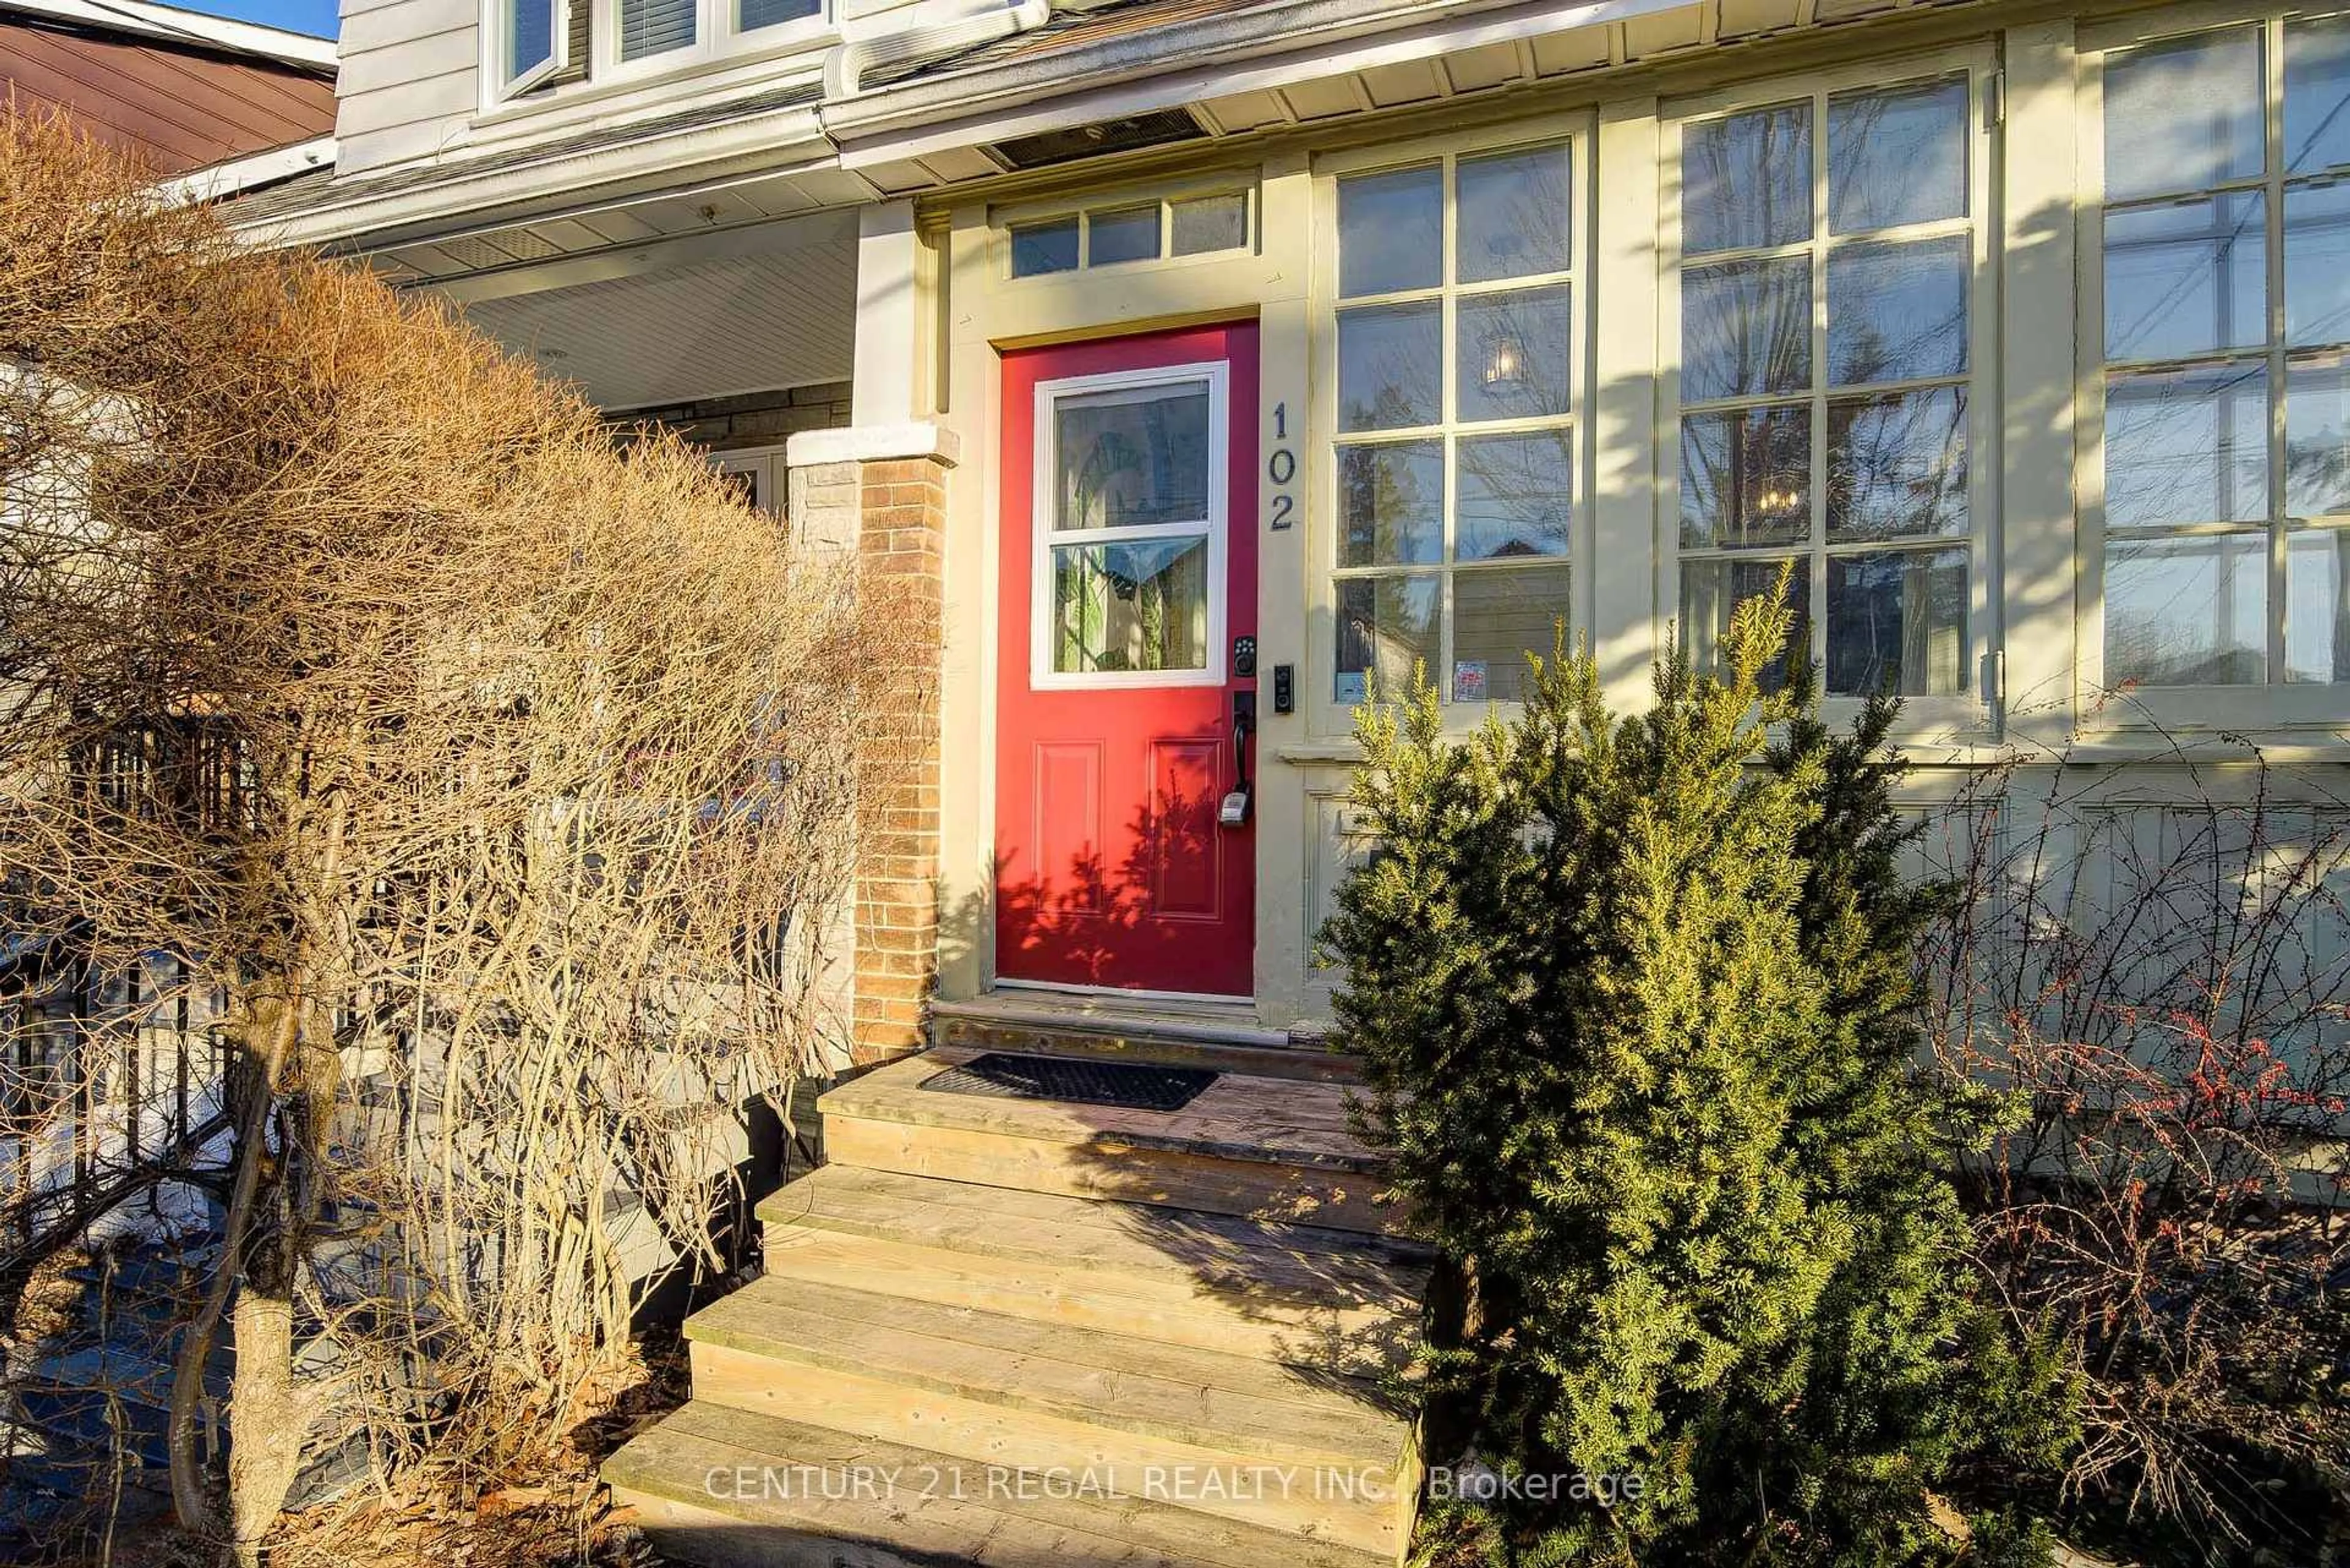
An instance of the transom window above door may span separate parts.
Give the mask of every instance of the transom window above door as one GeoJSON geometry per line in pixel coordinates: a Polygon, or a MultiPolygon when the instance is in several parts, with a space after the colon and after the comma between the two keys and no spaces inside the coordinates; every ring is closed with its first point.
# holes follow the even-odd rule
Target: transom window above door
{"type": "Polygon", "coordinates": [[[1712,661],[1735,607],[1790,572],[1801,655],[1821,663],[1829,694],[1962,698],[1974,691],[1979,519],[1976,281],[1984,267],[1977,231],[1978,154],[1970,75],[1959,72],[1890,85],[1821,91],[1680,122],[1678,304],[1679,413],[1677,531],[1680,634],[1695,659],[1712,661]]]}
{"type": "Polygon", "coordinates": [[[1219,364],[1046,382],[1038,389],[1036,466],[1038,506],[1032,679],[1038,689],[1131,685],[1208,684],[1221,682],[1228,478],[1225,367],[1219,364]]]}
{"type": "Polygon", "coordinates": [[[1399,695],[1421,666],[1447,701],[1517,699],[1530,651],[1548,655],[1570,605],[1570,542],[1576,516],[1580,328],[1573,144],[1557,141],[1494,151],[1460,152],[1336,179],[1333,393],[1336,630],[1332,700],[1357,703],[1371,689],[1399,695]]]}
{"type": "Polygon", "coordinates": [[[2102,69],[2104,203],[2099,225],[2102,336],[2103,655],[2106,687],[2237,686],[2350,681],[2350,17],[2292,17],[2163,38],[2106,54],[2102,69]]]}

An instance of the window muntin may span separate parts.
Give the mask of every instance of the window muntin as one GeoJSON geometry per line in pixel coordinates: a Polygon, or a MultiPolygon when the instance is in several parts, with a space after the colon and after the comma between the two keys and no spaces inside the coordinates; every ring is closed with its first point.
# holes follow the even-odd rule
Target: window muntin
{"type": "Polygon", "coordinates": [[[1576,515],[1579,364],[1572,143],[1561,141],[1497,151],[1451,153],[1336,181],[1337,237],[1334,318],[1335,638],[1332,699],[1358,702],[1370,688],[1400,693],[1422,663],[1448,702],[1518,699],[1528,651],[1547,654],[1570,604],[1570,540],[1576,515]]]}
{"type": "Polygon", "coordinates": [[[1971,451],[1979,421],[1973,394],[1977,209],[1969,78],[1959,73],[1888,86],[1826,92],[1684,122],[1681,140],[1679,558],[1680,632],[1694,658],[1712,661],[1737,603],[1769,588],[1787,568],[1804,654],[1821,664],[1828,693],[1857,697],[1886,688],[1913,696],[1967,696],[1973,689],[1971,451]]]}
{"type": "Polygon", "coordinates": [[[2109,686],[2190,687],[2350,681],[2350,17],[2285,18],[2227,26],[2114,50],[2103,59],[2104,205],[2101,211],[2104,681],[2109,686]]]}
{"type": "Polygon", "coordinates": [[[1226,496],[1223,369],[1220,365],[1048,382],[1038,389],[1035,631],[1031,681],[1041,689],[1097,686],[1201,684],[1221,680],[1226,496]]]}

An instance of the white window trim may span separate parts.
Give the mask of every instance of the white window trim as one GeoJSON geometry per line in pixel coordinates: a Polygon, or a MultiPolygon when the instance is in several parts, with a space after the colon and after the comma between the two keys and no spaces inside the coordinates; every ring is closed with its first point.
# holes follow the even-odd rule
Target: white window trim
{"type": "Polygon", "coordinates": [[[1031,522],[1030,686],[1035,691],[1102,691],[1221,687],[1226,682],[1230,535],[1230,364],[1223,359],[1090,374],[1042,381],[1035,387],[1031,522]],[[1055,545],[1097,545],[1184,535],[1190,525],[1166,524],[1060,531],[1054,517],[1057,483],[1055,403],[1062,398],[1104,391],[1133,391],[1203,382],[1209,392],[1209,484],[1206,519],[1199,531],[1207,540],[1208,643],[1205,669],[1184,670],[1062,671],[1053,669],[1051,553],[1055,545]]]}
{"type": "MultiPolygon", "coordinates": [[[[2234,26],[2258,26],[2262,29],[2264,190],[2272,200],[2282,177],[2264,163],[2282,111],[2281,63],[2275,55],[2291,6],[2217,4],[2188,5],[2083,28],[2079,36],[2076,279],[2076,496],[2081,542],[2077,564],[2076,731],[2084,736],[2183,732],[2316,732],[2340,739],[2350,691],[2342,683],[2267,681],[2260,684],[2137,688],[2125,694],[2109,692],[2104,673],[2105,404],[2103,217],[2105,205],[2104,66],[2106,55],[2140,45],[2234,26]]],[[[2272,292],[2281,287],[2282,256],[2269,257],[2272,292]]],[[[2306,15],[2333,16],[2337,8],[2318,7],[2306,15]]],[[[2281,296],[2269,302],[2272,312],[2282,309],[2281,296]]]]}
{"type": "MultiPolygon", "coordinates": [[[[1429,672],[1449,732],[1468,733],[1492,713],[1514,714],[1523,704],[1498,698],[1454,701],[1447,655],[1454,636],[1452,600],[1455,488],[1451,482],[1450,443],[1460,435],[1505,434],[1529,428],[1571,427],[1575,466],[1568,553],[1517,564],[1520,570],[1563,566],[1568,570],[1567,634],[1570,649],[1596,625],[1593,570],[1596,546],[1595,491],[1598,437],[1593,406],[1594,243],[1597,222],[1596,115],[1586,111],[1538,124],[1520,123],[1358,149],[1316,158],[1314,185],[1315,262],[1310,305],[1312,365],[1310,425],[1302,434],[1311,479],[1305,510],[1312,614],[1303,707],[1314,735],[1336,738],[1352,733],[1352,708],[1335,697],[1339,583],[1351,577],[1436,573],[1442,581],[1442,644],[1429,672]],[[1448,445],[1443,560],[1417,566],[1343,569],[1337,566],[1338,520],[1337,319],[1340,308],[1378,304],[1389,296],[1339,296],[1337,186],[1341,178],[1565,144],[1571,171],[1569,270],[1462,286],[1455,284],[1457,183],[1449,176],[1444,182],[1443,279],[1436,292],[1449,324],[1460,296],[1562,284],[1570,289],[1571,339],[1566,417],[1459,423],[1447,411],[1433,429],[1448,445]]],[[[1378,439],[1405,440],[1431,427],[1378,432],[1378,439]]],[[[1512,569],[1474,565],[1469,570],[1512,569]]]]}
{"type": "MultiPolygon", "coordinates": [[[[2004,626],[1998,510],[2002,409],[1998,336],[2005,307],[1996,245],[2002,217],[1996,181],[1991,104],[1997,60],[1988,45],[1971,44],[1929,53],[1869,60],[1828,69],[1790,73],[1660,105],[1658,169],[1659,201],[1656,552],[1660,607],[1669,642],[1680,638],[1680,299],[1683,129],[1689,122],[1861,88],[1898,86],[1963,73],[1969,81],[1969,223],[1973,258],[1969,300],[1968,534],[1945,539],[1969,549],[1968,693],[1904,695],[1898,733],[1903,739],[1959,742],[1988,742],[1995,733],[2002,699],[1996,681],[2004,626]]],[[[1825,528],[1799,545],[1753,550],[1759,559],[1794,554],[1809,571],[1814,658],[1824,657],[1826,622],[1825,528]]],[[[1847,724],[1859,713],[1863,698],[1822,694],[1821,713],[1830,723],[1847,724]]],[[[1825,464],[1825,394],[1806,391],[1816,410],[1812,436],[1815,464],[1825,464]]],[[[1826,126],[1824,115],[1814,114],[1814,171],[1825,167],[1826,126]]],[[[1824,311],[1814,320],[1813,353],[1821,354],[1825,326],[1824,311]]],[[[1810,242],[1817,256],[1825,241],[1816,227],[1810,242]]],[[[1814,514],[1824,514],[1825,493],[1814,493],[1814,514]]]]}
{"type": "Polygon", "coordinates": [[[567,68],[570,6],[591,0],[549,0],[551,36],[550,58],[510,79],[512,35],[511,18],[515,0],[487,0],[483,26],[486,96],[494,102],[526,92],[567,68]]]}
{"type": "Polygon", "coordinates": [[[1089,195],[1082,203],[1032,203],[991,212],[990,222],[998,243],[993,266],[997,285],[1023,288],[1101,273],[1116,275],[1230,260],[1259,250],[1260,192],[1253,172],[1243,176],[1206,174],[1139,192],[1111,191],[1089,195]],[[1181,254],[1173,253],[1173,208],[1183,202],[1218,196],[1238,196],[1243,203],[1243,238],[1234,245],[1181,254]],[[1159,243],[1157,255],[1105,263],[1096,262],[1092,255],[1092,225],[1094,217],[1154,206],[1159,211],[1159,243]],[[1078,255],[1073,266],[1018,275],[1014,272],[1013,232],[1064,221],[1075,221],[1078,228],[1078,255]]]}

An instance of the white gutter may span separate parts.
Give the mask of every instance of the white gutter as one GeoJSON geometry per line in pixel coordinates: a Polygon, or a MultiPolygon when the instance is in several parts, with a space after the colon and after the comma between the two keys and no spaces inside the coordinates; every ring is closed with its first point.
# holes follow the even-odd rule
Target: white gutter
{"type": "Polygon", "coordinates": [[[169,205],[192,204],[221,199],[324,165],[331,165],[336,156],[336,140],[330,135],[216,163],[159,182],[155,189],[169,205]]]}
{"type": "Polygon", "coordinates": [[[862,90],[863,76],[875,67],[980,47],[1036,28],[1051,18],[1051,0],[1012,0],[1003,7],[951,22],[846,41],[832,51],[825,60],[824,94],[826,101],[853,98],[862,90]]]}

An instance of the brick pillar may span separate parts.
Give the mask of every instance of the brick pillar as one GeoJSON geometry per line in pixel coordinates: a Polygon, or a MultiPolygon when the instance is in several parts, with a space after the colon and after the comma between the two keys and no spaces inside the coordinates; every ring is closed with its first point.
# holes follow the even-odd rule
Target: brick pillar
{"type": "Polygon", "coordinates": [[[922,1045],[926,1006],[935,979],[939,929],[940,818],[940,686],[942,628],[946,474],[956,460],[953,433],[925,424],[815,431],[793,439],[788,451],[795,528],[805,537],[838,545],[853,541],[867,574],[905,586],[925,661],[913,674],[917,698],[868,730],[860,760],[859,814],[867,850],[858,866],[854,894],[850,1036],[856,1060],[868,1062],[910,1052],[922,1045]]]}

